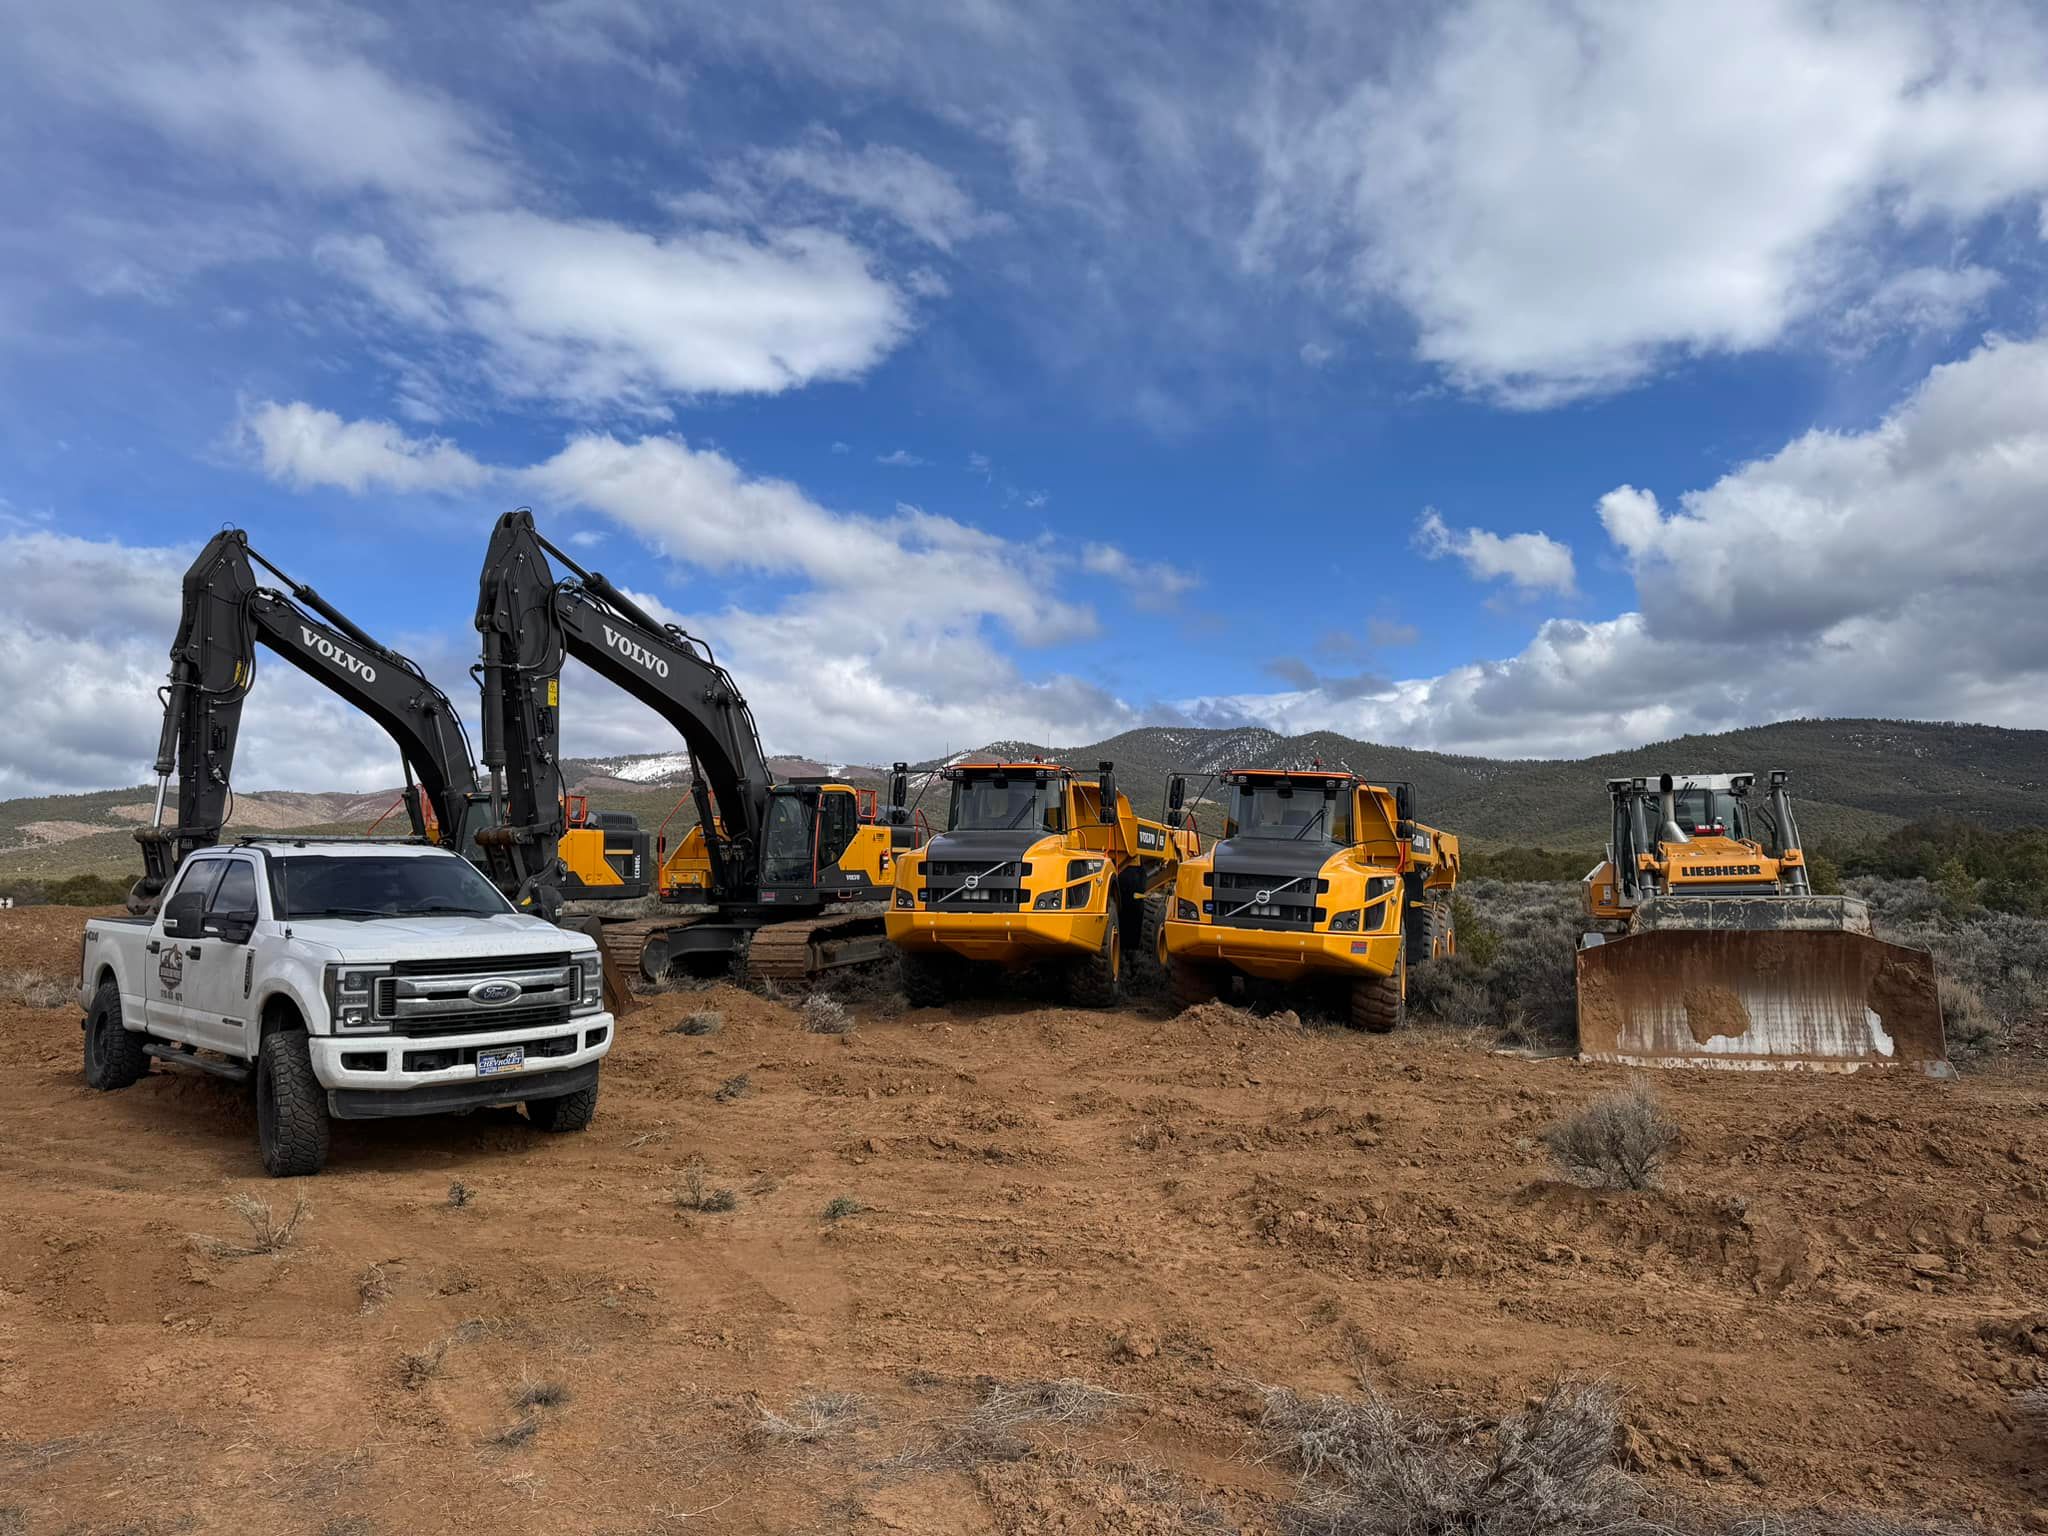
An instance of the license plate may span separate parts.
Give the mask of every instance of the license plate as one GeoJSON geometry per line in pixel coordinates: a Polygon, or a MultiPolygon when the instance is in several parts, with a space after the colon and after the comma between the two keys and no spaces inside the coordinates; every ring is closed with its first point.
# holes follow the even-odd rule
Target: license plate
{"type": "Polygon", "coordinates": [[[996,895],[994,891],[975,889],[964,889],[955,892],[949,899],[965,903],[980,902],[988,902],[994,900],[996,895]]]}
{"type": "Polygon", "coordinates": [[[525,1062],[523,1045],[499,1050],[479,1051],[477,1059],[477,1075],[481,1077],[522,1070],[525,1062]]]}

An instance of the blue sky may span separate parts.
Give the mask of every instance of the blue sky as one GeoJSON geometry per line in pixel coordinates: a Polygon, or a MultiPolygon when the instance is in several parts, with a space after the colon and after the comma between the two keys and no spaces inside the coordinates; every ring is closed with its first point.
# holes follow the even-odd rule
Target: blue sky
{"type": "MultiPolygon", "coordinates": [[[[2041,335],[2048,206],[2048,20],[2037,5],[1461,3],[1420,12],[1331,4],[1237,7],[691,5],[565,0],[533,7],[5,5],[13,47],[0,62],[0,541],[0,683],[23,705],[0,757],[0,794],[97,787],[142,777],[182,563],[223,520],[465,696],[475,575],[490,518],[511,505],[716,645],[751,696],[772,749],[869,762],[1011,737],[1080,743],[1141,722],[1254,723],[1495,755],[1563,755],[1796,714],[1885,714],[2048,725],[2048,343],[2041,335]]],[[[251,707],[239,782],[312,788],[389,783],[396,767],[375,731],[276,666],[251,707]]],[[[569,680],[573,751],[667,750],[659,723],[583,675],[569,680]]]]}

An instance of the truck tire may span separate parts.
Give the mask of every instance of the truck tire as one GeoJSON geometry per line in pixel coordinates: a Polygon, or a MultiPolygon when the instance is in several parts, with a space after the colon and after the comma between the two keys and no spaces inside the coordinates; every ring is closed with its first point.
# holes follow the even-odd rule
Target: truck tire
{"type": "Polygon", "coordinates": [[[1123,947],[1116,905],[1112,901],[1105,915],[1105,927],[1099,949],[1071,965],[1064,976],[1066,999],[1070,1005],[1080,1007],[1110,1007],[1116,1004],[1122,992],[1123,972],[1123,947]]]}
{"type": "Polygon", "coordinates": [[[1224,977],[1220,969],[1177,958],[1169,961],[1168,970],[1170,995],[1176,1005],[1184,1008],[1216,1000],[1221,994],[1224,977]]]}
{"type": "Polygon", "coordinates": [[[1167,978],[1168,965],[1165,944],[1165,927],[1169,901],[1169,894],[1161,892],[1143,898],[1141,904],[1140,942],[1129,958],[1129,978],[1134,989],[1152,991],[1162,986],[1167,978]]]}
{"type": "Polygon", "coordinates": [[[119,989],[111,980],[98,987],[84,1028],[84,1074],[88,1086],[101,1091],[115,1091],[132,1085],[148,1073],[149,1059],[144,1050],[144,1036],[124,1029],[119,989]]]}
{"type": "Polygon", "coordinates": [[[526,1101],[525,1107],[529,1121],[542,1131],[553,1133],[571,1133],[586,1130],[593,1120],[599,1094],[599,1083],[593,1082],[589,1087],[570,1094],[526,1101]]]}
{"type": "Polygon", "coordinates": [[[908,1002],[914,1007],[941,1007],[952,1001],[960,991],[959,963],[951,954],[932,954],[907,951],[899,951],[899,971],[901,987],[908,1002]]]}
{"type": "Polygon", "coordinates": [[[1418,901],[1409,907],[1404,918],[1404,950],[1408,965],[1419,965],[1436,958],[1443,936],[1449,929],[1449,913],[1445,907],[1430,901],[1418,901]]]}
{"type": "Polygon", "coordinates": [[[325,1091],[314,1076],[306,1031],[299,1029],[273,1031],[261,1041],[255,1072],[258,1143],[264,1169],[270,1177],[316,1176],[323,1168],[329,1151],[330,1124],[325,1091]]]}
{"type": "Polygon", "coordinates": [[[1405,1024],[1405,983],[1406,957],[1404,952],[1397,962],[1397,970],[1390,976],[1367,975],[1352,984],[1350,1013],[1354,1027],[1373,1033],[1389,1033],[1405,1024]]]}

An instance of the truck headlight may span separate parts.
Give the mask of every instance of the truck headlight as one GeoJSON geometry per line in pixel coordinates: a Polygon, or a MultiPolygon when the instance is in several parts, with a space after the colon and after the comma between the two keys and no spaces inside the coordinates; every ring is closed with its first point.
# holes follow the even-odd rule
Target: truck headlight
{"type": "Polygon", "coordinates": [[[1194,902],[1184,898],[1177,898],[1176,916],[1178,920],[1185,922],[1198,922],[1200,918],[1199,910],[1194,902]]]}
{"type": "Polygon", "coordinates": [[[1059,888],[1037,895],[1033,903],[1033,909],[1041,911],[1061,909],[1065,894],[1059,888]]]}
{"type": "Polygon", "coordinates": [[[357,965],[329,965],[325,971],[325,987],[332,1023],[337,1030],[373,1030],[381,1025],[375,1007],[375,993],[378,980],[389,974],[389,968],[357,965]]]}
{"type": "Polygon", "coordinates": [[[1362,911],[1355,909],[1339,913],[1330,921],[1329,932],[1358,932],[1361,926],[1362,911]]]}
{"type": "Polygon", "coordinates": [[[894,893],[894,906],[898,909],[909,909],[914,907],[915,903],[912,892],[906,888],[897,888],[894,893]]]}
{"type": "Polygon", "coordinates": [[[570,989],[574,1000],[570,1010],[572,1015],[581,1015],[602,1011],[602,957],[594,953],[578,960],[570,969],[570,989]]]}

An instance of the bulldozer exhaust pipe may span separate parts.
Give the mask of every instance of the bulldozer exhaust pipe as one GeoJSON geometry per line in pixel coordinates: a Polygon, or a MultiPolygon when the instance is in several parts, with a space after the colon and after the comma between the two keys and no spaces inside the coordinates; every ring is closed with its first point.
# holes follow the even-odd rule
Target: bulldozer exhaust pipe
{"type": "Polygon", "coordinates": [[[1676,822],[1676,792],[1674,779],[1670,774],[1661,775],[1659,787],[1661,826],[1659,832],[1659,841],[1675,844],[1689,842],[1690,838],[1676,822]]]}

